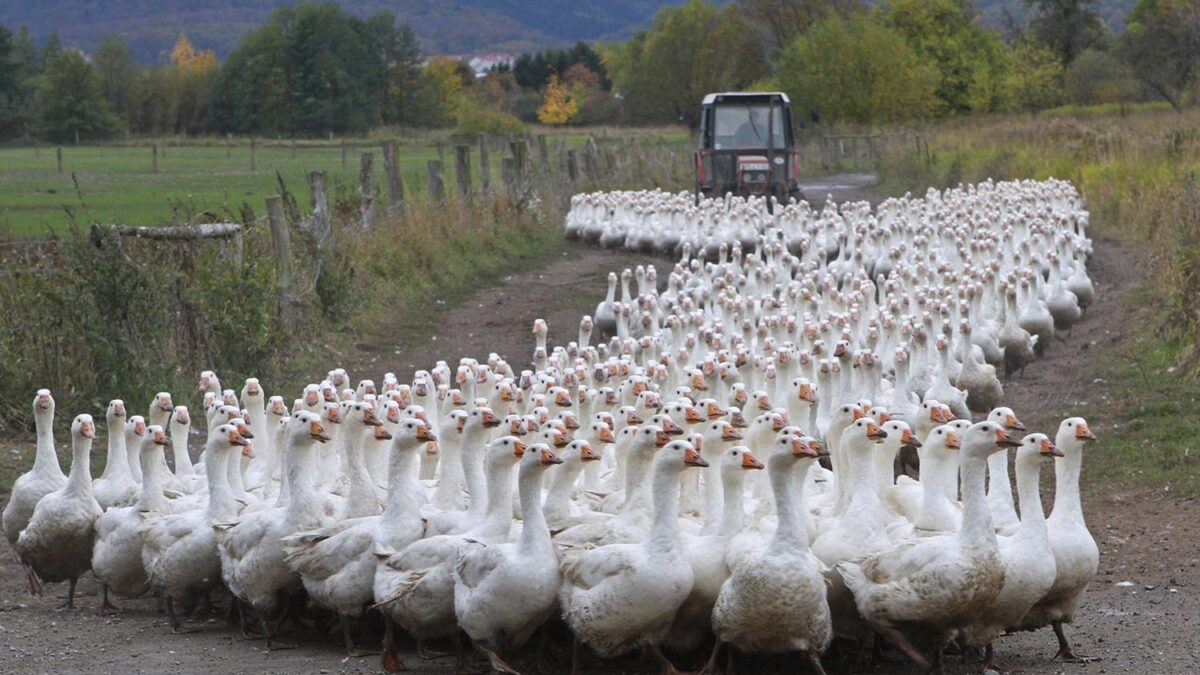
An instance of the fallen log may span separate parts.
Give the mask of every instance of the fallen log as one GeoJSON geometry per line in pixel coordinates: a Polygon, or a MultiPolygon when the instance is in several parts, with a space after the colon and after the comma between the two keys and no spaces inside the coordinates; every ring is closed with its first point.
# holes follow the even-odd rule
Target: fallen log
{"type": "Polygon", "coordinates": [[[107,229],[123,237],[128,237],[167,241],[171,240],[226,239],[236,237],[243,233],[243,226],[239,223],[206,223],[175,226],[159,227],[134,226],[114,224],[97,224],[93,227],[107,229]]]}

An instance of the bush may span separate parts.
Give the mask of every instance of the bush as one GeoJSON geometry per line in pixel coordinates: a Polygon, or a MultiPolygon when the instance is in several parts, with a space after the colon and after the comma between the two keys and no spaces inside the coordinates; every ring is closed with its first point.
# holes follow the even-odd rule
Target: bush
{"type": "Polygon", "coordinates": [[[1090,105],[1138,100],[1140,89],[1132,70],[1127,64],[1105,52],[1093,49],[1088,49],[1079,54],[1068,69],[1066,75],[1066,88],[1071,101],[1078,105],[1090,105]]]}
{"type": "Polygon", "coordinates": [[[524,131],[524,126],[520,119],[511,114],[485,108],[477,105],[467,107],[460,116],[458,128],[460,132],[473,134],[482,133],[503,136],[518,135],[524,131]]]}

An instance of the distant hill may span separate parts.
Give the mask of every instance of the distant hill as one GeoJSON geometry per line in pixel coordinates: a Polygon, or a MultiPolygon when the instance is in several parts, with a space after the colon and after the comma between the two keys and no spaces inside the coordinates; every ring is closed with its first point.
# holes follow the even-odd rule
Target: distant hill
{"type": "MultiPolygon", "coordinates": [[[[580,40],[620,39],[648,25],[661,6],[682,4],[683,0],[342,0],[339,4],[361,17],[386,10],[395,14],[399,22],[411,24],[429,53],[477,53],[495,51],[518,53],[547,46],[564,46],[580,40]]],[[[230,53],[245,33],[261,24],[274,8],[297,3],[287,0],[0,0],[0,24],[15,30],[24,24],[39,41],[56,29],[64,43],[91,52],[110,34],[124,35],[139,58],[150,63],[165,53],[182,31],[199,47],[214,49],[221,58],[230,53]]]]}
{"type": "MultiPolygon", "coordinates": [[[[975,0],[980,12],[980,20],[987,25],[1002,30],[1007,29],[1010,17],[1018,26],[1027,21],[1031,13],[1029,6],[1024,0],[975,0]]],[[[1115,31],[1122,30],[1126,18],[1139,0],[1099,0],[1095,5],[1096,10],[1108,26],[1115,31]]]]}
{"type": "MultiPolygon", "coordinates": [[[[340,5],[361,17],[386,9],[414,28],[428,53],[472,54],[495,51],[517,53],[548,46],[564,46],[580,40],[621,39],[649,25],[654,14],[663,6],[680,4],[685,0],[341,0],[340,5]]],[[[258,26],[277,6],[294,4],[296,0],[0,0],[0,24],[16,29],[24,24],[39,41],[56,29],[65,44],[91,52],[109,35],[123,35],[142,61],[152,62],[164,54],[181,32],[186,32],[199,47],[214,49],[221,58],[228,54],[246,32],[258,26]]],[[[983,23],[1003,30],[1010,16],[1021,24],[1030,13],[1024,0],[976,0],[983,23]]],[[[1137,0],[1101,0],[1097,6],[1109,25],[1118,30],[1137,0]]]]}

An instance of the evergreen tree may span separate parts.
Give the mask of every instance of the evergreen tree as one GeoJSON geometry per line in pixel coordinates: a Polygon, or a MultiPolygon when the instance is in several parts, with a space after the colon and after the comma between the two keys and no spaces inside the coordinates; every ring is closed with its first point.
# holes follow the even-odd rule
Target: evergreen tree
{"type": "Polygon", "coordinates": [[[103,94],[103,87],[100,77],[79,52],[71,50],[62,52],[47,65],[35,97],[35,104],[39,136],[45,140],[63,142],[76,139],[91,140],[111,136],[116,126],[116,118],[103,94]]]}

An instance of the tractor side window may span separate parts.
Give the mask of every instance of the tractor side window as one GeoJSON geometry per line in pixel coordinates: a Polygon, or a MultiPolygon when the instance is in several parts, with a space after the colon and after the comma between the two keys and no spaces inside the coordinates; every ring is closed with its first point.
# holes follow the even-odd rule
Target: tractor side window
{"type": "MultiPolygon", "coordinates": [[[[741,149],[766,148],[772,134],[768,132],[769,105],[752,105],[750,106],[725,106],[715,108],[715,123],[713,127],[714,149],[741,149]]],[[[771,122],[773,129],[773,141],[775,149],[784,149],[786,140],[783,129],[784,115],[781,107],[776,107],[771,122]]]]}

